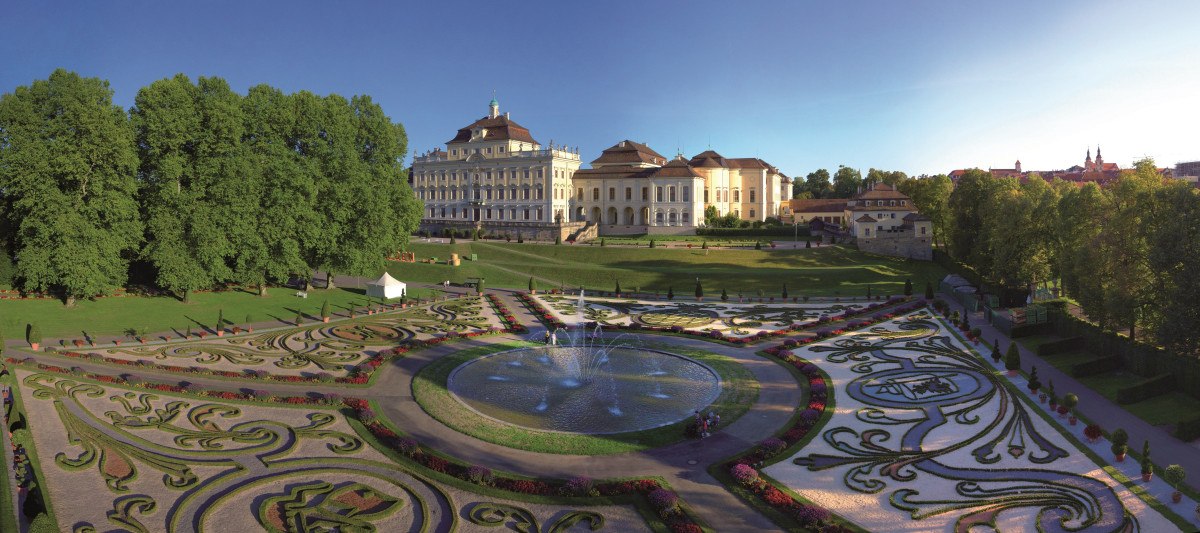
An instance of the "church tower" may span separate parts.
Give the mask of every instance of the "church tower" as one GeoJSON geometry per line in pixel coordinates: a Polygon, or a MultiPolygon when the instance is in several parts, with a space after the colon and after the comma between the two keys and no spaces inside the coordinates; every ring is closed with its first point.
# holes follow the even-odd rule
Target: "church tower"
{"type": "Polygon", "coordinates": [[[496,118],[500,115],[498,111],[499,107],[498,101],[493,97],[489,104],[489,118],[496,118]]]}
{"type": "Polygon", "coordinates": [[[1103,160],[1101,155],[1101,151],[1099,145],[1097,147],[1097,151],[1095,163],[1095,171],[1103,171],[1103,160]]]}
{"type": "Polygon", "coordinates": [[[1084,170],[1087,171],[1093,171],[1093,163],[1090,151],[1090,146],[1087,152],[1087,156],[1085,161],[1084,170]]]}

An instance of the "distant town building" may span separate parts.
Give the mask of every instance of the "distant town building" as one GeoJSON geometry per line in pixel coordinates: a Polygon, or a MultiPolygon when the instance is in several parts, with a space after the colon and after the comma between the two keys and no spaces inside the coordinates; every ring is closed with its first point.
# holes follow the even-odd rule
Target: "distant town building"
{"type": "MultiPolygon", "coordinates": [[[[924,260],[932,260],[932,223],[930,218],[919,213],[911,199],[891,185],[878,183],[846,200],[838,200],[843,210],[837,218],[848,223],[830,221],[832,205],[814,204],[810,207],[801,205],[801,209],[819,209],[823,211],[806,211],[815,215],[808,219],[813,235],[825,234],[844,239],[852,239],[860,250],[887,255],[924,260]]],[[[798,218],[802,211],[796,211],[798,218]]]]}
{"type": "MultiPolygon", "coordinates": [[[[1014,168],[992,168],[988,170],[993,177],[1015,177],[1023,182],[1031,175],[1036,174],[1046,181],[1051,181],[1057,178],[1066,181],[1081,184],[1092,182],[1103,185],[1115,180],[1123,171],[1118,164],[1104,162],[1099,145],[1094,160],[1089,147],[1082,165],[1074,165],[1066,169],[1056,170],[1024,171],[1019,160],[1015,163],[1014,168]]],[[[957,169],[949,172],[949,177],[956,182],[962,175],[966,173],[967,169],[957,169]]],[[[1165,173],[1170,169],[1163,169],[1165,173]]]]}
{"type": "Polygon", "coordinates": [[[571,178],[581,164],[578,150],[552,144],[545,148],[533,138],[528,129],[511,120],[508,113],[500,114],[498,102],[492,98],[487,115],[458,130],[445,146],[414,157],[410,180],[417,196],[425,204],[421,228],[438,234],[447,229],[482,229],[488,232],[522,234],[528,238],[552,239],[556,236],[566,238],[581,225],[568,223],[572,196],[571,178]]]}
{"type": "Polygon", "coordinates": [[[1200,187],[1200,161],[1185,162],[1177,163],[1174,168],[1173,177],[1189,182],[1196,186],[1200,187]]]}

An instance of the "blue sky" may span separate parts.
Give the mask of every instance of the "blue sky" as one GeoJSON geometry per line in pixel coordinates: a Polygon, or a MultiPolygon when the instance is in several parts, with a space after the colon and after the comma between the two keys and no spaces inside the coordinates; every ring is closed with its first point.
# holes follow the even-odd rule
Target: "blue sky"
{"type": "Polygon", "coordinates": [[[33,2],[8,0],[0,14],[0,31],[6,45],[0,64],[0,93],[43,78],[58,66],[111,81],[117,103],[129,108],[139,87],[174,74],[224,77],[238,92],[263,82],[290,91],[370,95],[407,128],[411,150],[423,151],[445,143],[456,129],[483,115],[494,89],[502,108],[543,142],[580,146],[585,163],[621,138],[643,141],[665,155],[694,154],[710,147],[729,157],[761,157],[793,176],[840,165],[903,170],[912,174],[945,172],[962,166],[1009,167],[1019,157],[1025,169],[1059,169],[1081,162],[1087,149],[1100,143],[1106,160],[1124,165],[1150,155],[1162,166],[1200,158],[1200,39],[1196,34],[1200,2],[725,2],[365,2],[33,2]]]}

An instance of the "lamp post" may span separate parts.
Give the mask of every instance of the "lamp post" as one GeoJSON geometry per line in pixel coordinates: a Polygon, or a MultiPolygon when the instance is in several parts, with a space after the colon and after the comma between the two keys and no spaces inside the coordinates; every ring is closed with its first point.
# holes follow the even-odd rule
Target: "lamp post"
{"type": "Polygon", "coordinates": [[[793,215],[794,237],[794,248],[798,248],[798,223],[795,217],[794,212],[793,215]]]}

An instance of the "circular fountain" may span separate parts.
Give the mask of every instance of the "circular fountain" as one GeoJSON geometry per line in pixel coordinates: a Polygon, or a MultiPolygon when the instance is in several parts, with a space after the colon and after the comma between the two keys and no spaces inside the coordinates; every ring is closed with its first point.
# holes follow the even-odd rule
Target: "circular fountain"
{"type": "Polygon", "coordinates": [[[563,345],[521,348],[489,355],[464,363],[448,375],[447,386],[451,393],[468,406],[483,415],[530,429],[596,434],[621,433],[663,426],[691,416],[697,410],[706,408],[720,394],[720,381],[716,372],[703,363],[674,354],[616,343],[608,344],[597,335],[585,335],[583,342],[568,342],[563,345]]]}

